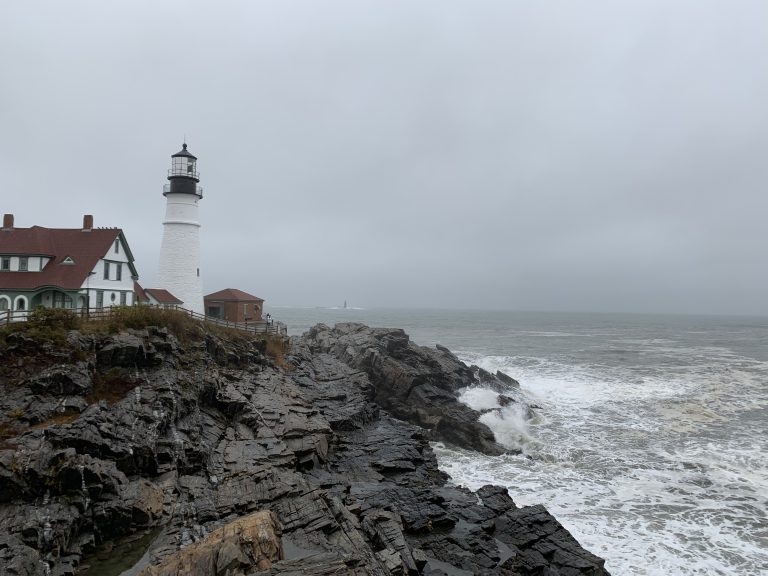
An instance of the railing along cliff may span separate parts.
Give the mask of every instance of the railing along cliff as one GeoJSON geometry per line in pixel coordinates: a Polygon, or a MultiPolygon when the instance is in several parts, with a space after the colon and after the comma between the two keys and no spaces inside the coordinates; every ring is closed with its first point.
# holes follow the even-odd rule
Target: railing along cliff
{"type": "Polygon", "coordinates": [[[204,315],[193,311],[181,308],[176,308],[176,310],[186,313],[195,319],[225,327],[247,332],[271,334],[285,336],[287,336],[287,326],[281,322],[272,321],[268,322],[264,320],[255,322],[237,323],[222,319],[204,315]]]}
{"type": "Polygon", "coordinates": [[[26,321],[29,311],[25,310],[2,310],[0,313],[0,324],[8,324],[14,322],[26,321]]]}
{"type": "MultiPolygon", "coordinates": [[[[245,332],[257,334],[261,333],[282,336],[287,336],[287,326],[281,322],[272,321],[268,322],[264,320],[255,322],[238,323],[208,316],[186,309],[177,307],[169,309],[189,316],[197,320],[245,332]]],[[[96,321],[110,321],[115,308],[109,307],[105,308],[81,309],[67,309],[84,319],[96,321]]],[[[1,310],[0,315],[0,325],[26,321],[30,312],[26,310],[1,310]]]]}

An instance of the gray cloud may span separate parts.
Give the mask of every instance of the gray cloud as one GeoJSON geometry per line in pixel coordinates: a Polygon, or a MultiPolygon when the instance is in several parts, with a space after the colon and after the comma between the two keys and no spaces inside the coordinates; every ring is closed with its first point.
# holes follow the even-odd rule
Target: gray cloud
{"type": "Polygon", "coordinates": [[[3,212],[15,212],[18,225],[77,226],[83,213],[94,213],[97,225],[122,226],[135,253],[143,284],[154,284],[160,242],[165,171],[184,134],[199,163],[205,194],[201,207],[205,290],[234,286],[264,297],[268,304],[324,305],[348,301],[367,306],[425,306],[768,314],[766,247],[768,116],[768,9],[763,1],[710,2],[365,2],[136,2],[120,6],[94,2],[13,2],[0,8],[0,185],[3,212]]]}

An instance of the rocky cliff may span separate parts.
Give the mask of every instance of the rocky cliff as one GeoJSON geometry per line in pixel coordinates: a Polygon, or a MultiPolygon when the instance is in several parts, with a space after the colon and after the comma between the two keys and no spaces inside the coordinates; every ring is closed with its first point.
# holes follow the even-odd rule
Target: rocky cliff
{"type": "Polygon", "coordinates": [[[216,575],[329,575],[606,574],[602,560],[582,548],[542,506],[518,508],[503,487],[487,486],[474,493],[453,485],[439,469],[428,441],[439,440],[495,455],[503,451],[488,428],[477,421],[478,414],[456,401],[456,390],[480,381],[504,389],[516,384],[510,378],[463,365],[449,350],[416,347],[401,330],[373,329],[354,323],[331,328],[320,325],[291,342],[285,356],[267,354],[269,343],[198,328],[181,341],[166,328],[148,327],[109,334],[69,330],[64,340],[41,340],[28,330],[6,330],[0,334],[0,573],[14,575],[122,574],[165,575],[187,574],[216,575]]]}

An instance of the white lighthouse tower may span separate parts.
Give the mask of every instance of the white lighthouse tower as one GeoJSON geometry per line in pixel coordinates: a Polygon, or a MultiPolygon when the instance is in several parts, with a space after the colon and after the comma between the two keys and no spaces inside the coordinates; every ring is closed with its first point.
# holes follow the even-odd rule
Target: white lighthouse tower
{"type": "Polygon", "coordinates": [[[163,193],[167,200],[158,276],[161,287],[166,289],[183,302],[182,306],[204,315],[204,306],[200,265],[200,243],[199,238],[200,224],[198,220],[198,203],[204,194],[199,184],[199,174],[196,170],[196,157],[187,150],[185,142],[182,150],[172,156],[172,164],[168,174],[169,184],[165,184],[163,193]]]}

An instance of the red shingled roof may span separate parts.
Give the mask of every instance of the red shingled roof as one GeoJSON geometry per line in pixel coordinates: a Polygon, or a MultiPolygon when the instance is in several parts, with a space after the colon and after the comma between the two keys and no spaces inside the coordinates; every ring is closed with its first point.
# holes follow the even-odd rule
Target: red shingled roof
{"type": "Polygon", "coordinates": [[[147,288],[143,291],[148,295],[155,299],[158,303],[165,304],[182,304],[183,302],[164,289],[155,289],[147,288]]]}
{"type": "Polygon", "coordinates": [[[239,302],[244,301],[255,301],[262,302],[265,300],[237,289],[230,288],[209,294],[204,296],[204,300],[225,301],[235,301],[239,302]]]}
{"type": "MultiPolygon", "coordinates": [[[[54,286],[67,290],[75,290],[80,288],[97,263],[110,249],[115,239],[122,235],[122,241],[127,250],[127,244],[121,230],[117,228],[102,228],[85,231],[81,229],[53,229],[34,226],[30,228],[16,228],[0,230],[0,253],[7,255],[36,255],[47,256],[52,258],[40,272],[20,272],[12,271],[0,272],[0,286],[5,289],[33,290],[47,286],[54,286]],[[73,260],[74,264],[61,264],[67,256],[73,260]]],[[[129,262],[131,273],[136,275],[133,265],[129,262]]]]}

